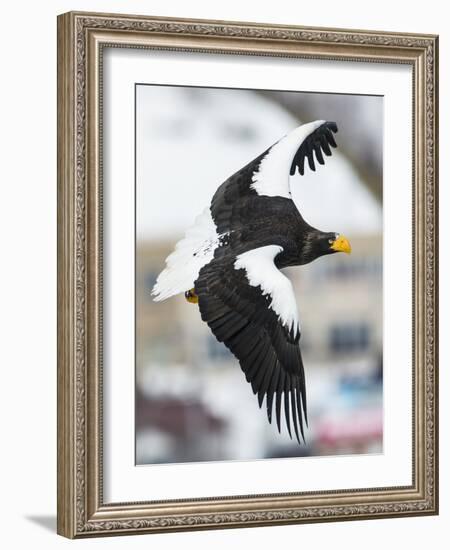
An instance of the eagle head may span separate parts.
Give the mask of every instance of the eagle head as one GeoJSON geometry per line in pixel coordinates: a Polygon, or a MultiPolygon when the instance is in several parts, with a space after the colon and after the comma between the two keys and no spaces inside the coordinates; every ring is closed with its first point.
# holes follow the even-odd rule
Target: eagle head
{"type": "Polygon", "coordinates": [[[351,246],[349,240],[344,236],[338,233],[332,232],[322,232],[315,230],[317,231],[310,232],[305,240],[304,240],[300,255],[301,255],[302,263],[308,263],[321,256],[338,252],[351,253],[351,246]]]}

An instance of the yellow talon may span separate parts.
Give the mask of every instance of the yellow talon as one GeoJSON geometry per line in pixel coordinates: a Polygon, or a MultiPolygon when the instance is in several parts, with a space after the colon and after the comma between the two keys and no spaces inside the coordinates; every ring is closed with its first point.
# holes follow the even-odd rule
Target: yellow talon
{"type": "Polygon", "coordinates": [[[194,288],[190,290],[186,292],[185,291],[185,296],[186,300],[190,303],[197,304],[198,302],[198,297],[196,293],[194,288]]]}

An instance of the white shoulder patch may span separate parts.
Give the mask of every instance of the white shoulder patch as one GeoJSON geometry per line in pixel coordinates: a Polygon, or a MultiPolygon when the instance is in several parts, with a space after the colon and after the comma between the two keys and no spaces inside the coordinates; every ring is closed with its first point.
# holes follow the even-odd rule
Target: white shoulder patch
{"type": "Polygon", "coordinates": [[[313,122],[299,126],[281,139],[271,147],[268,153],[262,160],[257,171],[255,171],[252,177],[252,182],[250,186],[260,195],[271,196],[278,196],[287,198],[291,198],[289,179],[290,168],[295,155],[298,149],[305,139],[320,126],[326,121],[318,120],[313,122]]]}
{"type": "Polygon", "coordinates": [[[192,289],[202,267],[213,259],[215,250],[220,244],[220,237],[208,206],[196,219],[193,225],[187,229],[184,238],[177,243],[174,251],[166,258],[166,268],[160,273],[152,290],[152,294],[155,301],[162,301],[172,296],[192,289]]]}
{"type": "Polygon", "coordinates": [[[283,249],[281,246],[269,245],[252,250],[238,255],[234,264],[235,269],[244,269],[250,285],[254,287],[260,286],[264,295],[269,295],[271,300],[269,307],[273,309],[283,323],[289,330],[293,330],[296,335],[299,331],[299,325],[298,314],[295,296],[291,282],[274,264],[274,259],[283,249]]]}

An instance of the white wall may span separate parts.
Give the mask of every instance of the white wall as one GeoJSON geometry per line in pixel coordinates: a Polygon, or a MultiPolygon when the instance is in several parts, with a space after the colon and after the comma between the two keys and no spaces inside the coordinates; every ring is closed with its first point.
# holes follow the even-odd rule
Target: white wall
{"type": "MultiPolygon", "coordinates": [[[[441,204],[445,212],[441,217],[442,252],[441,257],[441,303],[448,304],[450,275],[447,237],[450,233],[448,210],[450,169],[445,152],[450,150],[450,141],[445,122],[450,120],[448,62],[450,51],[450,34],[444,1],[397,3],[387,0],[370,3],[353,0],[323,0],[316,2],[281,0],[274,2],[231,0],[224,2],[170,0],[128,1],[81,0],[36,2],[17,0],[2,5],[0,112],[1,153],[0,238],[2,253],[0,273],[1,351],[0,417],[2,421],[1,439],[0,498],[3,547],[14,548],[27,545],[39,548],[59,548],[72,543],[54,535],[56,503],[56,430],[55,421],[56,399],[56,208],[56,14],[75,9],[294,24],[417,32],[441,33],[441,150],[444,154],[441,169],[441,204]]],[[[449,437],[450,399],[446,396],[449,386],[449,348],[446,342],[441,349],[441,516],[434,517],[220,531],[93,540],[74,543],[88,547],[132,547],[176,548],[180,545],[189,548],[243,548],[252,545],[261,548],[271,548],[281,542],[296,547],[373,549],[400,543],[411,550],[425,547],[442,548],[440,540],[450,533],[449,458],[449,437]]],[[[441,326],[444,336],[449,328],[449,310],[442,310],[441,326]]]]}

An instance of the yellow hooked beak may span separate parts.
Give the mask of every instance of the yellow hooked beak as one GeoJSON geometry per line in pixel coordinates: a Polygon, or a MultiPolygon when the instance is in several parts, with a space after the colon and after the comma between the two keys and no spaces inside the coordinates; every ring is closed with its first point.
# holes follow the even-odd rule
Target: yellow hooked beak
{"type": "Polygon", "coordinates": [[[343,236],[339,236],[330,246],[330,248],[337,252],[344,252],[350,254],[351,252],[351,246],[347,238],[343,236]]]}

